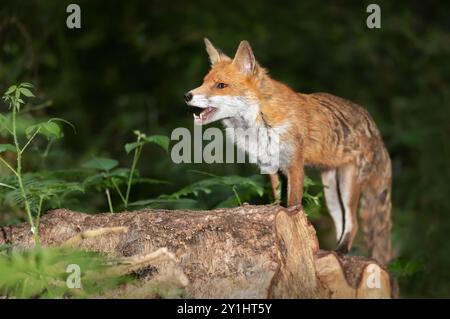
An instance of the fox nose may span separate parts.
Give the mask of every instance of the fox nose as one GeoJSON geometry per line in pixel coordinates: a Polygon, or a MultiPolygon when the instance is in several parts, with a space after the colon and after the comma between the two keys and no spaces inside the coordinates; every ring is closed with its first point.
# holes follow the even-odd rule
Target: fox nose
{"type": "Polygon", "coordinates": [[[185,102],[190,102],[188,101],[192,100],[193,96],[191,92],[186,92],[188,93],[184,94],[184,98],[185,102]]]}

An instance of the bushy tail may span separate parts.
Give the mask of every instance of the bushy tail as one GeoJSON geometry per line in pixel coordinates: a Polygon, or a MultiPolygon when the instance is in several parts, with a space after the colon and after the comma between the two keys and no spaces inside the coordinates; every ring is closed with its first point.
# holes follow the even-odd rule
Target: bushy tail
{"type": "Polygon", "coordinates": [[[369,182],[363,190],[360,205],[360,217],[362,229],[363,229],[367,245],[373,258],[382,264],[386,265],[392,259],[391,234],[392,219],[391,214],[392,206],[391,202],[392,174],[391,161],[385,148],[378,158],[378,162],[375,164],[377,168],[374,172],[369,182]]]}

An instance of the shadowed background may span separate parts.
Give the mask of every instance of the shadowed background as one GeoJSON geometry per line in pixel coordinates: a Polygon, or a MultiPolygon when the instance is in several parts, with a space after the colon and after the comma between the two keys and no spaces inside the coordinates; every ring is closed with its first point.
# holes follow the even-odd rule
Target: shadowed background
{"type": "MultiPolygon", "coordinates": [[[[22,81],[34,83],[37,97],[32,103],[39,104],[51,101],[52,105],[37,112],[36,116],[65,118],[76,126],[76,134],[66,126],[64,138],[55,143],[44,164],[31,155],[26,163],[28,170],[53,170],[79,167],[93,155],[115,158],[128,165],[132,158],[124,152],[123,146],[134,139],[133,130],[138,129],[145,133],[169,135],[175,127],[193,128],[192,114],[183,103],[183,93],[200,84],[209,67],[203,41],[205,36],[231,57],[242,39],[250,41],[259,63],[268,68],[271,75],[303,93],[328,92],[354,101],[368,109],[378,125],[393,161],[393,231],[396,259],[390,267],[399,277],[402,297],[450,297],[450,207],[448,182],[450,178],[450,149],[447,141],[450,134],[449,81],[450,74],[449,3],[409,2],[404,4],[380,1],[382,28],[370,30],[365,26],[367,2],[342,1],[338,2],[298,1],[283,5],[278,1],[170,1],[76,1],[81,6],[82,29],[69,30],[66,26],[66,7],[71,1],[3,1],[0,5],[0,92],[4,92],[9,85],[22,81]]],[[[137,185],[132,195],[135,199],[173,192],[203,177],[188,170],[195,169],[223,175],[253,176],[260,172],[256,166],[223,164],[174,164],[166,153],[157,147],[145,147],[139,165],[140,175],[171,182],[166,185],[137,185]]],[[[65,207],[86,211],[106,211],[107,205],[102,194],[84,194],[63,203],[65,207]]],[[[213,193],[199,196],[198,208],[212,208],[229,195],[229,189],[218,189],[213,193]]],[[[1,224],[23,221],[21,211],[10,214],[12,207],[1,207],[1,224]]],[[[316,223],[330,230],[325,213],[316,217],[316,223]]],[[[243,197],[254,203],[268,203],[269,197],[243,197]]],[[[7,111],[6,105],[1,105],[2,113],[7,111]]],[[[318,178],[312,171],[309,176],[318,178]]]]}

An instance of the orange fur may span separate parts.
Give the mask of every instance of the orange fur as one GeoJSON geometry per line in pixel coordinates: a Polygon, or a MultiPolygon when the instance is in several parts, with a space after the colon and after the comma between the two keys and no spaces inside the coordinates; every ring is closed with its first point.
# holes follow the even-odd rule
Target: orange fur
{"type": "MultiPolygon", "coordinates": [[[[265,69],[256,62],[249,44],[245,40],[241,44],[233,60],[214,48],[210,42],[205,40],[212,65],[201,86],[191,91],[192,95],[213,96],[228,96],[243,97],[259,106],[259,112],[253,125],[264,125],[275,128],[287,123],[289,127],[282,137],[281,143],[289,146],[294,150],[290,158],[289,165],[281,170],[288,176],[288,206],[301,205],[303,187],[304,165],[316,166],[324,172],[336,172],[326,176],[335,176],[327,187],[333,188],[339,194],[331,194],[327,200],[327,206],[334,207],[335,223],[339,223],[339,212],[343,215],[343,234],[337,234],[339,241],[339,249],[346,251],[350,248],[356,233],[357,223],[356,213],[361,192],[364,199],[361,209],[363,227],[369,246],[374,250],[372,255],[381,262],[387,262],[391,254],[390,241],[391,213],[390,197],[391,185],[391,166],[389,156],[376,126],[368,112],[361,107],[349,101],[326,93],[304,94],[296,92],[286,85],[269,77],[265,69]],[[226,83],[226,88],[217,88],[217,83],[226,83]],[[339,204],[336,200],[331,198],[339,198],[339,204]]],[[[273,190],[278,179],[272,176],[273,190]]]]}

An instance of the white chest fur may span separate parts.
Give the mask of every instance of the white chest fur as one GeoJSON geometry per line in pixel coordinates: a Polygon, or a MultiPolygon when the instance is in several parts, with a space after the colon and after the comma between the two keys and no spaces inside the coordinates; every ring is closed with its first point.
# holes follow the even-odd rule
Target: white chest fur
{"type": "Polygon", "coordinates": [[[272,127],[261,125],[256,125],[254,120],[251,124],[245,117],[237,117],[223,120],[227,134],[227,138],[231,139],[240,149],[248,153],[250,162],[259,164],[262,173],[274,173],[279,170],[285,171],[289,166],[292,155],[292,148],[289,144],[282,142],[286,140],[285,135],[289,126],[286,124],[276,127],[272,127]]]}

